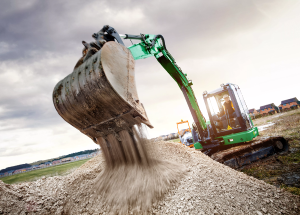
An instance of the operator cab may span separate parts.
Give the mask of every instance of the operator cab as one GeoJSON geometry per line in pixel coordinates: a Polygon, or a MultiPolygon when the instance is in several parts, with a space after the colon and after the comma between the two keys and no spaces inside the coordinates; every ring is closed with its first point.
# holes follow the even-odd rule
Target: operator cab
{"type": "Polygon", "coordinates": [[[209,117],[213,136],[218,137],[249,130],[253,128],[253,125],[250,118],[248,109],[244,100],[242,94],[238,85],[227,83],[229,84],[223,85],[222,83],[221,88],[207,93],[206,90],[203,94],[204,101],[208,112],[209,117]]]}

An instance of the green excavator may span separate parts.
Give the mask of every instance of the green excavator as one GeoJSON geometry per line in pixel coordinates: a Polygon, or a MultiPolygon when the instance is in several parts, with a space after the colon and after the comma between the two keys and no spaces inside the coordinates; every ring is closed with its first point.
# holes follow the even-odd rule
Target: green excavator
{"type": "Polygon", "coordinates": [[[139,145],[133,129],[137,125],[144,124],[153,129],[153,127],[148,118],[144,107],[139,100],[135,84],[135,75],[134,70],[135,60],[143,59],[154,56],[163,67],[177,83],[185,98],[194,121],[193,126],[193,143],[196,150],[200,150],[215,160],[233,168],[239,168],[260,159],[290,149],[287,140],[280,136],[264,137],[259,136],[258,129],[253,124],[239,86],[230,83],[222,84],[220,88],[210,92],[204,91],[203,97],[207,110],[209,121],[205,119],[198,105],[196,97],[192,88],[193,83],[181,69],[167,49],[163,35],[139,34],[141,35],[120,34],[111,26],[106,25],[99,31],[91,36],[96,40],[90,43],[82,42],[84,46],[82,56],[77,63],[73,72],[62,80],[55,86],[53,94],[53,101],[57,111],[63,119],[88,136],[96,143],[100,145],[106,159],[117,165],[118,161],[124,163],[141,162],[144,151],[143,146],[139,145]],[[128,47],[124,46],[123,39],[138,40],[139,42],[128,47]],[[232,108],[230,113],[224,107],[225,99],[231,103],[232,108]]]}

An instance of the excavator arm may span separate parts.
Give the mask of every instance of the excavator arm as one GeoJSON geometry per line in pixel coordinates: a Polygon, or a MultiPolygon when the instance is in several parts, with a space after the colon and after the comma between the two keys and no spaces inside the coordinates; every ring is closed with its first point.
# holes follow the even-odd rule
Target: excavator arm
{"type": "Polygon", "coordinates": [[[140,34],[142,35],[130,35],[127,34],[123,35],[119,35],[125,39],[132,39],[139,40],[142,41],[127,48],[131,51],[131,52],[135,60],[148,58],[154,56],[157,60],[176,82],[183,93],[188,105],[201,138],[202,139],[206,136],[205,132],[207,129],[206,120],[201,112],[191,85],[193,85],[192,81],[187,79],[187,74],[184,74],[181,69],[177,64],[175,60],[166,48],[164,39],[162,35],[140,34]]]}

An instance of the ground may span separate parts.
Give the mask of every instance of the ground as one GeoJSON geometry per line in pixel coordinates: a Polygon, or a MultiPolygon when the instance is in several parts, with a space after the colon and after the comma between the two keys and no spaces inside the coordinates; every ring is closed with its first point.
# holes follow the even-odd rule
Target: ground
{"type": "Polygon", "coordinates": [[[39,179],[45,176],[46,177],[51,177],[60,175],[64,175],[68,174],[72,172],[83,164],[90,159],[84,159],[86,160],[82,160],[64,164],[46,168],[23,173],[5,177],[1,178],[0,179],[1,180],[5,183],[10,184],[24,182],[34,181],[39,179]]]}
{"type": "Polygon", "coordinates": [[[104,214],[198,214],[265,214],[300,214],[300,197],[292,194],[269,184],[219,163],[199,151],[186,147],[179,143],[163,141],[149,143],[151,158],[157,160],[158,164],[165,163],[183,166],[179,170],[182,174],[175,176],[176,180],[168,181],[163,192],[155,186],[147,186],[151,183],[165,179],[165,171],[153,162],[154,166],[124,165],[117,167],[109,174],[102,154],[96,156],[68,175],[44,178],[34,181],[9,185],[0,181],[0,214],[104,214]],[[146,197],[147,201],[126,201],[137,195],[135,193],[142,190],[146,192],[138,200],[146,197]],[[106,184],[112,189],[99,189],[98,182],[104,181],[101,179],[109,179],[106,184]],[[154,191],[156,196],[147,196],[154,191]],[[120,201],[124,204],[114,204],[120,201]],[[124,207],[128,209],[120,211],[124,207]]]}
{"type": "Polygon", "coordinates": [[[267,127],[267,129],[260,132],[260,135],[265,136],[275,136],[277,135],[282,136],[288,140],[290,145],[290,149],[288,153],[280,154],[263,160],[255,163],[240,170],[243,172],[258,179],[263,180],[268,183],[284,189],[296,195],[300,195],[300,109],[282,113],[273,115],[253,120],[254,126],[259,126],[269,124],[275,124],[267,127]]]}
{"type": "Polygon", "coordinates": [[[170,140],[168,141],[175,142],[180,142],[180,139],[179,138],[170,140]]]}

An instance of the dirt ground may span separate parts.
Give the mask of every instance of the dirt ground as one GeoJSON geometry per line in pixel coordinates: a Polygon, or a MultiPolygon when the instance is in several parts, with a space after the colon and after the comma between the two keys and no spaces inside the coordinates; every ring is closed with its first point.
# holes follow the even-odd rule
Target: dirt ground
{"type": "MultiPolygon", "coordinates": [[[[87,162],[68,176],[58,176],[46,178],[33,182],[9,185],[0,181],[0,214],[117,214],[213,214],[300,214],[300,201],[299,197],[274,186],[218,163],[202,153],[181,145],[179,143],[159,141],[150,143],[156,147],[150,152],[153,158],[169,164],[182,165],[185,172],[177,175],[178,181],[170,181],[164,192],[159,193],[152,199],[147,199],[152,206],[143,211],[143,202],[137,202],[134,207],[128,202],[128,211],[117,210],[123,207],[117,204],[107,204],[104,198],[107,191],[95,195],[95,185],[100,174],[105,172],[105,166],[104,159],[101,154],[87,162]]],[[[134,191],[138,188],[133,184],[137,184],[133,176],[133,182],[120,183],[115,186],[111,183],[110,188],[122,198],[128,190],[134,191]]],[[[141,182],[144,192],[154,188],[146,183],[141,182]]],[[[139,171],[139,167],[132,167],[135,171],[139,171]]],[[[149,173],[144,176],[150,178],[149,173]]]]}
{"type": "Polygon", "coordinates": [[[253,120],[255,126],[267,125],[274,124],[265,128],[267,129],[260,132],[260,136],[268,136],[277,135],[282,136],[288,140],[290,145],[289,152],[273,156],[255,163],[240,170],[245,173],[256,178],[264,181],[275,186],[283,188],[288,191],[292,193],[300,196],[300,109],[296,110],[283,113],[273,115],[253,120]]]}

